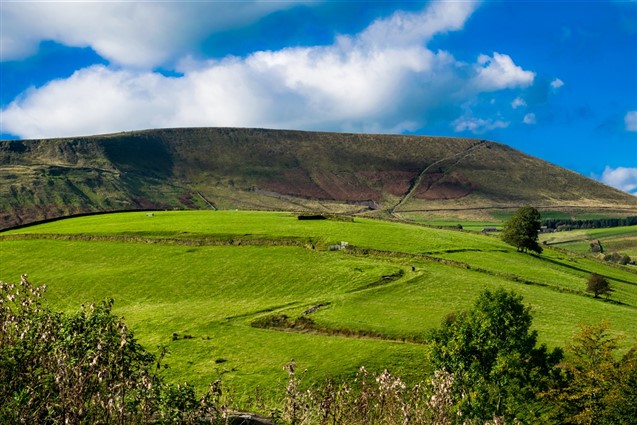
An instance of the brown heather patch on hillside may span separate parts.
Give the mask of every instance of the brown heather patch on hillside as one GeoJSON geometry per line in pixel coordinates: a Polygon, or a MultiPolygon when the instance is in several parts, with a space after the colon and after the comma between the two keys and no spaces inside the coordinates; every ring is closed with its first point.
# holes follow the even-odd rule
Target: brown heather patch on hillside
{"type": "Polygon", "coordinates": [[[415,198],[430,200],[448,200],[461,198],[470,194],[479,186],[469,180],[464,174],[457,172],[453,172],[448,174],[440,173],[435,173],[427,174],[420,185],[413,194],[415,198]]]}
{"type": "Polygon", "coordinates": [[[357,174],[369,182],[374,187],[380,187],[381,191],[394,196],[402,196],[409,190],[410,182],[416,178],[418,174],[418,171],[403,170],[386,170],[382,171],[362,171],[357,174]]]}
{"type": "Polygon", "coordinates": [[[9,224],[11,226],[21,225],[41,221],[59,217],[74,215],[86,212],[85,211],[73,206],[69,206],[64,208],[56,204],[46,204],[41,206],[37,210],[29,207],[17,207],[6,212],[1,216],[0,229],[3,223],[9,224]]]}
{"type": "Polygon", "coordinates": [[[416,176],[418,172],[397,170],[348,172],[337,173],[319,169],[311,171],[311,176],[303,170],[285,170],[280,177],[268,180],[262,179],[257,182],[258,188],[279,194],[319,200],[331,200],[347,202],[373,201],[378,202],[382,201],[384,193],[394,196],[403,196],[409,189],[410,183],[416,176]]]}
{"type": "Polygon", "coordinates": [[[313,179],[330,195],[330,199],[342,201],[351,201],[380,200],[381,196],[380,192],[368,186],[368,182],[358,178],[355,174],[344,172],[334,172],[322,169],[317,169],[312,172],[313,179]]]}
{"type": "Polygon", "coordinates": [[[262,189],[284,195],[316,199],[332,199],[329,194],[314,182],[305,170],[297,169],[295,170],[285,170],[279,178],[275,178],[268,180],[262,179],[257,182],[258,187],[262,189]]]}

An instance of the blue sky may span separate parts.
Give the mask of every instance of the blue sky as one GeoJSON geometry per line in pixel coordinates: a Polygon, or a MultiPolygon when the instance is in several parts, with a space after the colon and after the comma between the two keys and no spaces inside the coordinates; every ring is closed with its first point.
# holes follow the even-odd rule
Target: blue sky
{"type": "Polygon", "coordinates": [[[100,2],[18,1],[2,0],[1,4],[0,137],[4,138],[42,138],[86,135],[162,127],[229,126],[353,132],[394,133],[471,137],[500,142],[637,195],[637,2],[543,1],[432,2],[348,1],[192,1],[100,2]]]}

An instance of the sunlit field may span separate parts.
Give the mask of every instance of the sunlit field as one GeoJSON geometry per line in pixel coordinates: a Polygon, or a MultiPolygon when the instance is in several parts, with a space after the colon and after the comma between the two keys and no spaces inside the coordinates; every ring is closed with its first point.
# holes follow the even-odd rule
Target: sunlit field
{"type": "Polygon", "coordinates": [[[502,287],[518,292],[532,309],[540,341],[552,346],[564,346],[582,324],[608,320],[614,333],[625,335],[625,348],[637,337],[637,274],[620,267],[611,267],[588,257],[545,249],[542,255],[522,254],[499,240],[498,236],[367,219],[300,220],[290,213],[223,211],[188,212],[122,213],[69,219],[0,233],[0,280],[15,281],[25,272],[34,284],[48,286],[47,298],[56,310],[75,311],[83,304],[114,298],[116,314],[123,316],[142,343],[152,351],[161,345],[169,347],[167,377],[177,382],[189,381],[202,388],[219,377],[242,401],[253,397],[257,386],[268,394],[280,393],[287,377],[281,368],[292,359],[307,372],[307,381],[319,380],[326,376],[352,376],[361,364],[372,370],[387,368],[415,382],[428,370],[424,336],[450,312],[468,308],[482,290],[502,287]],[[587,278],[593,271],[609,278],[614,291],[610,299],[595,299],[585,291],[587,278]],[[291,321],[300,317],[311,318],[313,328],[254,328],[255,321],[286,315],[291,321]]]}

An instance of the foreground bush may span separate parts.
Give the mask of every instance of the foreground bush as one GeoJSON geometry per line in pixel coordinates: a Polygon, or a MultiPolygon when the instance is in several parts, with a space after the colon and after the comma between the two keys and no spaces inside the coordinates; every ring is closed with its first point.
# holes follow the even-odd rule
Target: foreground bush
{"type": "Polygon", "coordinates": [[[283,414],[283,420],[289,424],[352,424],[433,424],[425,388],[421,385],[410,388],[398,377],[391,375],[387,370],[379,374],[370,373],[362,366],[354,380],[339,382],[329,379],[320,387],[302,390],[302,376],[297,375],[296,366],[293,362],[286,367],[290,376],[286,390],[283,414]]]}
{"type": "Polygon", "coordinates": [[[217,385],[213,385],[203,398],[196,398],[194,389],[189,385],[178,386],[165,384],[158,373],[162,360],[145,350],[136,340],[123,321],[112,314],[112,300],[97,305],[83,306],[80,312],[67,315],[50,311],[43,303],[44,287],[33,287],[24,274],[19,284],[0,283],[0,390],[0,423],[7,424],[88,423],[121,424],[154,423],[216,423],[223,415],[220,400],[221,393],[217,385]]]}
{"type": "Polygon", "coordinates": [[[480,423],[495,418],[500,418],[509,421],[520,420],[533,423],[544,422],[547,412],[546,405],[538,396],[560,382],[561,372],[556,366],[562,358],[562,349],[547,350],[546,346],[537,344],[537,332],[531,330],[532,320],[530,309],[523,304],[521,296],[501,289],[494,292],[486,291],[479,295],[472,309],[447,316],[440,329],[431,333],[431,361],[435,369],[450,373],[453,378],[453,409],[462,423],[466,420],[476,420],[480,423]]]}
{"type": "Polygon", "coordinates": [[[570,360],[562,365],[568,378],[564,387],[549,393],[548,401],[556,405],[559,409],[556,416],[560,423],[571,424],[593,424],[598,425],[633,424],[637,423],[637,343],[622,357],[617,356],[619,337],[613,336],[609,331],[608,323],[603,322],[597,325],[584,325],[567,348],[570,360]]]}

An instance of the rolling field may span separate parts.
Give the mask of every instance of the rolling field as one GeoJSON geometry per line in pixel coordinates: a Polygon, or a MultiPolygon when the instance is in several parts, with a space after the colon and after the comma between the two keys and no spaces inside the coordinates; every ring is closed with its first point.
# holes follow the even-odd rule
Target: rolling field
{"type": "Polygon", "coordinates": [[[589,258],[575,257],[548,249],[540,256],[519,253],[493,236],[368,219],[302,221],[290,213],[222,211],[154,212],[133,212],[75,218],[0,233],[0,280],[17,282],[21,273],[27,273],[34,285],[48,284],[47,298],[56,310],[76,311],[80,304],[114,298],[116,314],[123,316],[144,345],[151,349],[164,344],[169,350],[167,375],[172,381],[188,381],[202,388],[219,377],[236,393],[237,401],[248,405],[257,385],[269,397],[283,393],[287,377],[281,368],[293,358],[301,369],[308,369],[307,382],[319,380],[326,376],[351,376],[363,364],[371,371],[386,368],[415,382],[428,367],[423,336],[450,312],[469,307],[482,290],[502,287],[518,292],[531,307],[540,341],[552,346],[564,346],[582,324],[608,320],[614,332],[625,336],[624,346],[629,347],[637,336],[637,275],[626,269],[611,267],[589,258]],[[311,318],[315,326],[304,331],[253,327],[253,322],[275,316],[311,318]],[[585,292],[586,280],[592,271],[608,277],[615,291],[610,301],[595,299],[585,292]],[[341,251],[330,251],[327,247],[343,242],[351,246],[341,251]]]}
{"type": "Polygon", "coordinates": [[[590,241],[601,241],[605,252],[621,252],[637,259],[637,226],[626,226],[622,227],[576,230],[563,232],[559,232],[543,235],[542,239],[553,245],[579,253],[590,253],[590,241]]]}

